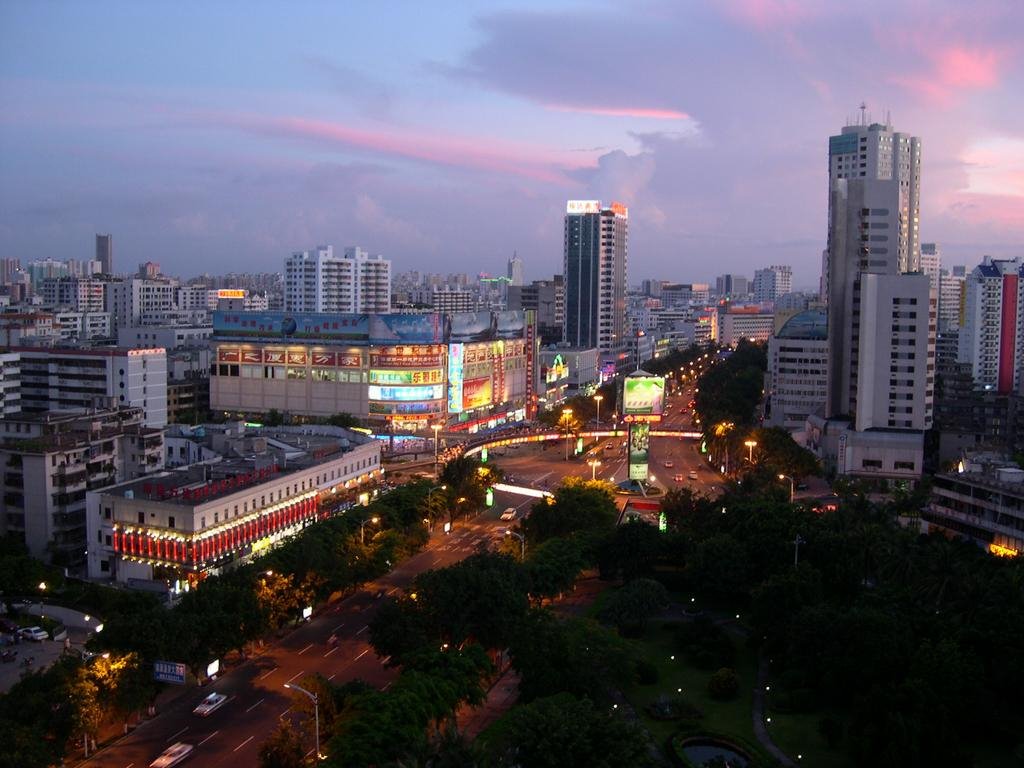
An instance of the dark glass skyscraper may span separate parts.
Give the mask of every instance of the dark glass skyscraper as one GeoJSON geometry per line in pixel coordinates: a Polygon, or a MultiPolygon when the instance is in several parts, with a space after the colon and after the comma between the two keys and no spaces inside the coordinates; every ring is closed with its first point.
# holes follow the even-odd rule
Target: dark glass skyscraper
{"type": "Polygon", "coordinates": [[[599,201],[569,201],[566,208],[564,239],[565,312],[564,340],[576,348],[597,348],[603,352],[621,350],[625,343],[625,302],[627,274],[628,209],[617,202],[604,209],[599,201]]]}
{"type": "Polygon", "coordinates": [[[108,234],[96,234],[96,254],[95,259],[101,263],[101,273],[109,275],[113,274],[112,239],[112,235],[108,234]]]}

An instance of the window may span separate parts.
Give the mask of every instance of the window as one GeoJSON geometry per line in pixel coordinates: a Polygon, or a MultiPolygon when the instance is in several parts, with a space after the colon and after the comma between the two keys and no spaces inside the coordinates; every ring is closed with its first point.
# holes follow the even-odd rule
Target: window
{"type": "Polygon", "coordinates": [[[175,517],[173,516],[169,516],[168,519],[168,527],[172,529],[175,528],[175,517]]]}
{"type": "Polygon", "coordinates": [[[138,523],[141,524],[145,524],[145,513],[140,511],[137,514],[138,523]]]}

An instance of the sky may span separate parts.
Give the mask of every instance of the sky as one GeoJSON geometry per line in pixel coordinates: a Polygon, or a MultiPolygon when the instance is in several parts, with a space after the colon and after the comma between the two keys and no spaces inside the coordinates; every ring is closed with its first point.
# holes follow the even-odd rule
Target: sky
{"type": "Polygon", "coordinates": [[[816,287],[826,235],[828,136],[858,118],[861,101],[872,118],[922,138],[922,241],[940,243],[944,264],[977,264],[983,255],[1024,257],[1024,4],[1016,0],[841,2],[782,0],[563,2],[559,0],[433,2],[137,2],[0,0],[0,258],[93,258],[95,232],[112,232],[116,267],[125,272],[150,259],[175,275],[280,270],[288,253],[321,244],[356,245],[393,259],[393,269],[502,274],[513,251],[523,258],[528,279],[561,271],[563,218],[566,199],[619,200],[630,207],[629,282],[649,278],[700,282],[777,263],[793,265],[795,287],[816,287]]]}

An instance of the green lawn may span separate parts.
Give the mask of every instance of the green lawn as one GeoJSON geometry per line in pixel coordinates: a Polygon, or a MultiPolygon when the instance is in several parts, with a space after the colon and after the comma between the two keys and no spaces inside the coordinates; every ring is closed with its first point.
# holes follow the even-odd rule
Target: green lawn
{"type": "Polygon", "coordinates": [[[690,665],[674,647],[672,626],[657,622],[650,626],[644,638],[632,641],[638,655],[655,665],[659,671],[659,682],[648,686],[633,683],[623,691],[638,713],[660,746],[664,746],[668,738],[679,730],[679,723],[658,721],[648,717],[644,708],[662,695],[681,696],[687,701],[705,713],[701,724],[711,731],[736,738],[744,742],[756,742],[752,726],[752,691],[756,678],[756,655],[741,644],[737,644],[736,672],[740,679],[740,694],[732,701],[725,702],[712,699],[707,695],[706,687],[713,670],[700,670],[690,665]]]}

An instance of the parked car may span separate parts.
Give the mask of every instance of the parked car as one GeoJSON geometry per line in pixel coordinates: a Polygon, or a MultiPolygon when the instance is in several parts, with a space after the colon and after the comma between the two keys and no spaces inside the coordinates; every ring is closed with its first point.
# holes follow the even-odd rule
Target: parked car
{"type": "Polygon", "coordinates": [[[667,460],[663,462],[663,466],[666,468],[673,468],[674,466],[674,462],[670,460],[667,460]]]}
{"type": "Polygon", "coordinates": [[[23,638],[39,642],[49,639],[49,634],[41,628],[37,626],[22,628],[19,633],[23,638]]]}
{"type": "Polygon", "coordinates": [[[500,520],[508,521],[515,520],[517,516],[517,510],[513,507],[508,507],[500,516],[500,520]]]}
{"type": "Polygon", "coordinates": [[[691,480],[697,480],[698,476],[696,471],[690,471],[688,474],[688,478],[691,480]]]}
{"type": "Polygon", "coordinates": [[[166,749],[163,753],[150,763],[150,768],[171,768],[183,762],[194,750],[194,746],[190,744],[179,742],[166,749]]]}
{"type": "Polygon", "coordinates": [[[204,717],[208,716],[226,703],[227,699],[226,695],[215,693],[211,693],[202,700],[198,706],[193,709],[193,714],[204,717]]]}
{"type": "Polygon", "coordinates": [[[13,649],[6,649],[0,653],[0,661],[5,662],[12,662],[16,659],[17,655],[17,651],[13,649]]]}

